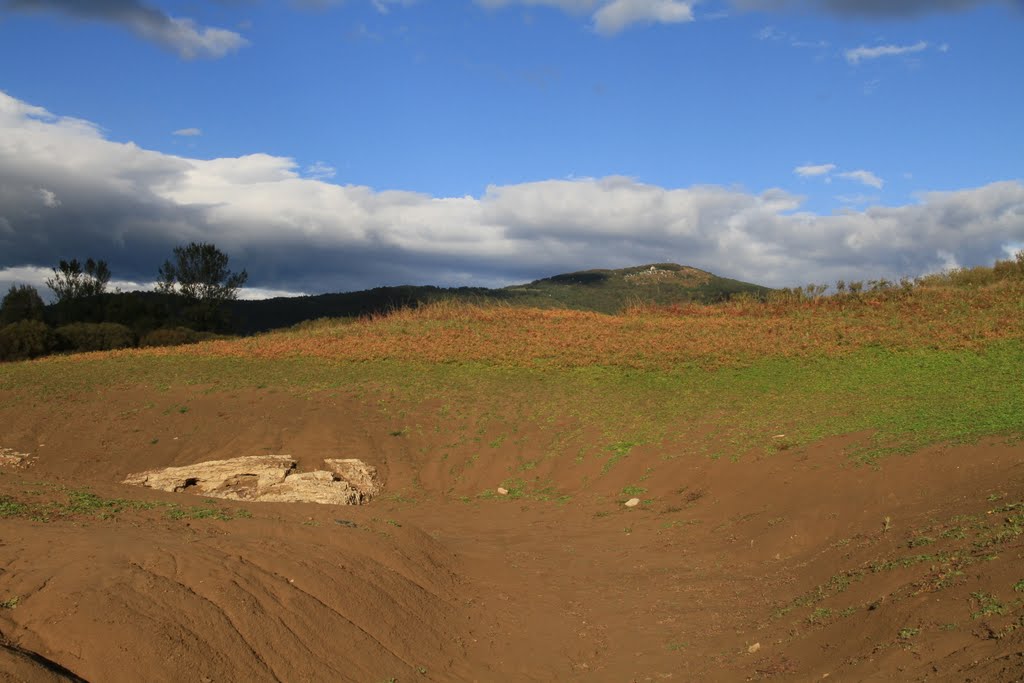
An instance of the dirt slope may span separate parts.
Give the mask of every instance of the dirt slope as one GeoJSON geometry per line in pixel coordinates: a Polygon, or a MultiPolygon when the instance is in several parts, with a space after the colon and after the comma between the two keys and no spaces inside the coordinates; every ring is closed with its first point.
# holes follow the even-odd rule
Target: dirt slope
{"type": "MultiPolygon", "coordinates": [[[[444,450],[435,433],[395,434],[402,427],[365,397],[338,393],[301,396],[255,389],[226,392],[194,388],[108,390],[102,396],[33,401],[11,394],[0,396],[0,445],[34,455],[32,467],[0,472],[0,662],[0,680],[302,681],[815,680],[1014,681],[1024,678],[1024,506],[1024,447],[999,442],[934,449],[884,460],[878,468],[852,466],[842,451],[857,435],[767,457],[747,454],[737,462],[686,457],[686,441],[639,447],[612,469],[567,457],[541,462],[530,475],[552,483],[554,495],[479,496],[510,476],[509,463],[552,448],[559,429],[525,425],[518,441],[481,456],[477,445],[444,450]],[[291,453],[306,470],[318,467],[324,457],[360,457],[379,468],[386,494],[364,507],[216,502],[118,486],[125,474],[143,469],[261,453],[291,453]],[[622,489],[640,483],[641,506],[626,510],[622,489]],[[85,488],[99,498],[73,497],[85,488]]],[[[437,415],[432,405],[404,417],[402,423],[428,422],[437,415]]]]}

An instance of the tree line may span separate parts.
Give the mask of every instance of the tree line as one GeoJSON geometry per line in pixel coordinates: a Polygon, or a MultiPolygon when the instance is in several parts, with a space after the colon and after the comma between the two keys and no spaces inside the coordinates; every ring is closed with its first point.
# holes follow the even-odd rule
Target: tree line
{"type": "Polygon", "coordinates": [[[112,273],[105,260],[61,260],[45,284],[54,294],[54,305],[46,306],[37,289],[29,285],[12,285],[0,304],[0,360],[18,360],[60,351],[103,350],[141,345],[164,345],[200,341],[231,330],[231,320],[224,304],[235,299],[249,277],[247,271],[233,272],[229,267],[229,257],[212,243],[192,242],[174,248],[172,257],[159,266],[155,292],[109,292],[112,273]]]}

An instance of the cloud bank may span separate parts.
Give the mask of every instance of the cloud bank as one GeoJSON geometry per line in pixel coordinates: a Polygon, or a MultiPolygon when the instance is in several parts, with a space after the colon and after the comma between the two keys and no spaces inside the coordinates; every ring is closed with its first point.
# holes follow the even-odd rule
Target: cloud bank
{"type": "Polygon", "coordinates": [[[789,9],[818,10],[845,16],[872,18],[889,18],[910,17],[930,13],[958,11],[986,5],[1013,6],[1015,0],[732,0],[735,7],[747,10],[772,10],[789,9]]]}
{"type": "Polygon", "coordinates": [[[953,191],[923,193],[916,203],[820,215],[802,210],[803,198],[779,188],[756,193],[718,186],[662,187],[618,176],[488,186],[480,196],[438,197],[408,191],[384,191],[304,177],[294,160],[263,154],[205,160],[169,155],[106,139],[94,123],[53,114],[0,92],[0,288],[31,272],[44,272],[61,258],[106,258],[116,278],[133,283],[149,283],[174,246],[193,240],[212,241],[230,255],[234,269],[247,268],[252,289],[315,293],[395,284],[500,285],[577,269],[675,261],[745,280],[775,285],[920,274],[940,267],[951,258],[966,266],[1005,257],[1007,245],[1024,243],[1024,183],[1016,179],[953,191]]]}
{"type": "MultiPolygon", "coordinates": [[[[498,8],[516,5],[557,8],[571,14],[590,15],[592,28],[598,33],[610,36],[636,24],[673,24],[694,21],[693,7],[700,0],[474,0],[478,5],[488,8],[498,8]]],[[[754,11],[774,11],[789,10],[818,11],[846,17],[869,18],[905,18],[924,14],[964,10],[984,5],[1014,6],[1020,0],[731,0],[732,6],[739,10],[754,11]]],[[[820,42],[793,41],[793,47],[827,47],[820,42]]],[[[761,35],[762,40],[783,38],[783,34],[769,32],[761,35]]],[[[397,0],[372,0],[379,7],[381,2],[393,2],[397,0]]],[[[714,13],[707,18],[720,17],[722,13],[714,13]]],[[[326,0],[305,0],[322,2],[326,0]]]]}
{"type": "Polygon", "coordinates": [[[137,0],[8,0],[2,6],[14,11],[27,12],[37,12],[46,11],[60,13],[77,19],[109,22],[126,28],[139,36],[176,52],[184,59],[207,58],[219,58],[248,44],[245,38],[233,31],[218,28],[198,26],[192,19],[169,16],[161,10],[137,0]]]}

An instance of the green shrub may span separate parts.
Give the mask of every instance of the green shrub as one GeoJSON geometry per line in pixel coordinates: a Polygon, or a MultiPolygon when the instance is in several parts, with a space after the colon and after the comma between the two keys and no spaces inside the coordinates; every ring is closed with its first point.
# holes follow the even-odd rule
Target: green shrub
{"type": "Polygon", "coordinates": [[[57,328],[56,333],[63,348],[76,351],[96,351],[126,348],[135,346],[136,339],[133,331],[124,325],[113,323],[74,323],[57,328]]]}
{"type": "Polygon", "coordinates": [[[59,345],[58,337],[49,327],[40,321],[32,320],[25,320],[8,325],[0,329],[0,361],[9,361],[30,359],[51,353],[57,349],[59,345]]]}
{"type": "Polygon", "coordinates": [[[223,337],[210,332],[200,332],[184,327],[176,327],[174,328],[163,328],[154,330],[144,335],[140,341],[140,346],[145,347],[170,346],[197,343],[223,337]]]}
{"type": "Polygon", "coordinates": [[[13,285],[0,303],[0,326],[6,325],[25,320],[43,320],[44,304],[36,289],[27,285],[13,285]]]}

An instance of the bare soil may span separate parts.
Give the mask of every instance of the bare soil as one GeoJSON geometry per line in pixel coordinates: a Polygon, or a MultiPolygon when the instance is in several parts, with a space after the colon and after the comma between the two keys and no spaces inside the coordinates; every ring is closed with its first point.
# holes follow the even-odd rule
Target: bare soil
{"type": "MultiPolygon", "coordinates": [[[[339,392],[308,397],[257,389],[212,392],[190,389],[113,389],[96,396],[42,402],[0,392],[0,446],[34,456],[30,467],[0,469],[0,499],[42,504],[83,488],[105,498],[204,506],[202,499],[118,485],[129,472],[243,455],[290,453],[303,469],[316,469],[325,457],[358,457],[378,468],[385,494],[360,507],[217,501],[218,508],[249,513],[232,519],[170,517],[164,507],[57,515],[48,520],[12,514],[0,520],[0,680],[21,681],[662,681],[862,681],[1016,681],[1024,679],[1024,532],[1014,520],[1024,496],[1024,446],[1003,441],[939,447],[883,460],[878,467],[854,465],[843,450],[865,435],[832,439],[798,451],[740,454],[736,461],[686,457],[686,442],[640,447],[604,474],[601,463],[572,464],[571,454],[541,466],[564,499],[481,495],[509,477],[509,461],[551,432],[523,424],[518,443],[482,458],[470,447],[441,463],[432,437],[396,433],[394,421],[362,399],[339,392]],[[641,505],[627,510],[622,488],[642,482],[641,505]]],[[[432,408],[405,421],[430,421],[432,408]]]]}

